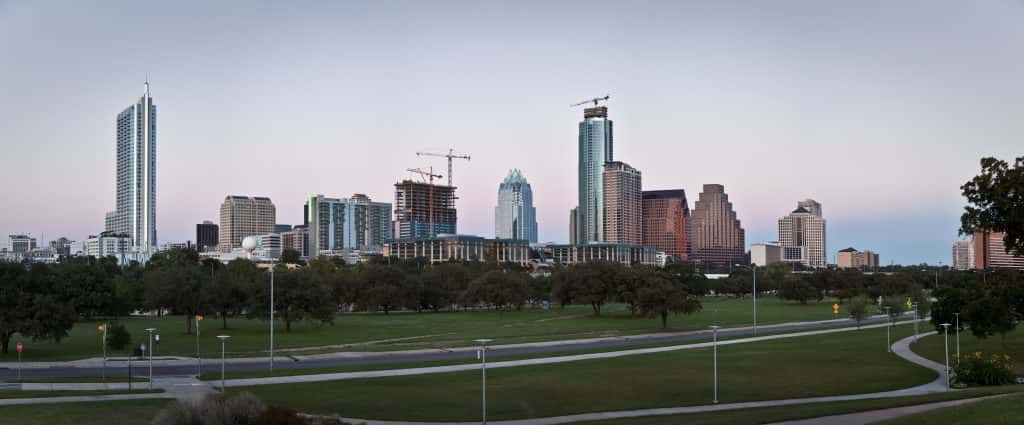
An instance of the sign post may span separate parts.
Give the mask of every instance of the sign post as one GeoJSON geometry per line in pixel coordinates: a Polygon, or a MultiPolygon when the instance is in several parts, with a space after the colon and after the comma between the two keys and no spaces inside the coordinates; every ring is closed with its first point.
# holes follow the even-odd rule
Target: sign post
{"type": "Polygon", "coordinates": [[[18,354],[18,378],[19,384],[22,380],[21,356],[23,349],[23,343],[19,341],[16,345],[16,349],[18,354]]]}
{"type": "Polygon", "coordinates": [[[102,376],[102,380],[105,384],[106,380],[106,376],[107,354],[106,350],[107,344],[107,324],[102,324],[98,326],[98,330],[102,333],[102,343],[103,359],[102,376]]]}

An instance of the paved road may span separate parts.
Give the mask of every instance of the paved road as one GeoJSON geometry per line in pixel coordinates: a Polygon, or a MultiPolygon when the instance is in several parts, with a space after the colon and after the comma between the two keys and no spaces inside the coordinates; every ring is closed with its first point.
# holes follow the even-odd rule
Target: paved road
{"type": "MultiPolygon", "coordinates": [[[[475,347],[462,347],[450,349],[435,349],[389,352],[332,353],[302,356],[276,357],[275,369],[293,369],[410,363],[475,359],[475,347]]],[[[643,345],[670,344],[706,340],[710,338],[710,330],[678,333],[637,335],[632,336],[504,345],[496,345],[489,350],[488,357],[495,360],[510,356],[541,355],[559,352],[591,350],[610,350],[643,345]]],[[[22,371],[23,379],[84,376],[99,376],[102,372],[101,362],[94,359],[85,361],[25,364],[22,371]]],[[[792,332],[854,326],[855,322],[849,319],[840,319],[812,322],[788,323],[758,327],[759,333],[792,332]]],[[[153,372],[155,376],[187,376],[196,374],[197,366],[194,359],[154,361],[153,372]]],[[[265,358],[228,359],[226,370],[231,371],[267,370],[269,359],[265,358]]],[[[754,335],[751,327],[719,329],[720,338],[741,337],[754,335]]],[[[110,361],[107,365],[107,375],[112,376],[126,376],[129,370],[125,361],[110,361]]],[[[17,377],[16,365],[4,362],[0,367],[0,381],[15,381],[17,377]]],[[[202,372],[220,372],[220,362],[216,359],[203,359],[202,372]]],[[[148,374],[148,362],[132,362],[133,375],[142,376],[148,374]]],[[[884,315],[864,319],[863,325],[882,323],[886,320],[884,315]]],[[[923,323],[922,330],[928,326],[923,323]]]]}

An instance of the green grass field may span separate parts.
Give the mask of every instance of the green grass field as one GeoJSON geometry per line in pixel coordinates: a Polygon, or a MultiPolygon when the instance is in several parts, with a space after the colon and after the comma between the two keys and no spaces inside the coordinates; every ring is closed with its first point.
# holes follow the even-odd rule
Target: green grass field
{"type": "MultiPolygon", "coordinates": [[[[579,422],[578,425],[651,425],[674,424],[701,425],[734,425],[757,424],[814,418],[818,417],[851,413],[936,402],[976,397],[1007,392],[1024,391],[1024,387],[1004,386],[918,396],[806,404],[764,408],[759,408],[706,413],[655,416],[587,422],[579,422]]],[[[934,421],[926,423],[933,424],[946,422],[934,421]]]]}
{"type": "MultiPolygon", "coordinates": [[[[608,305],[601,317],[595,317],[588,306],[573,306],[548,310],[536,309],[508,312],[485,311],[428,313],[352,314],[338,316],[333,325],[321,326],[310,323],[295,323],[291,332],[285,332],[283,322],[276,323],[275,346],[279,355],[308,354],[331,351],[377,351],[464,346],[473,344],[472,340],[485,337],[496,339],[500,344],[662,332],[658,320],[630,316],[623,305],[608,305]],[[295,348],[307,348],[301,352],[287,351],[295,348]]],[[[220,329],[221,321],[211,317],[202,322],[200,345],[204,357],[220,357],[220,345],[215,335],[223,334],[232,335],[227,346],[231,356],[262,356],[269,343],[268,323],[260,320],[231,319],[227,330],[220,329]]],[[[23,361],[67,360],[101,356],[101,334],[96,330],[98,322],[81,322],[59,343],[26,340],[23,361]]],[[[669,320],[670,332],[703,329],[716,322],[730,327],[751,325],[753,320],[751,299],[704,299],[704,311],[690,316],[674,316],[669,320]]],[[[185,333],[184,318],[179,317],[121,319],[132,334],[134,347],[145,341],[147,327],[156,327],[162,339],[155,354],[193,356],[195,352],[195,335],[185,333]]],[[[762,297],[758,302],[758,324],[833,319],[831,301],[803,305],[762,297]]],[[[0,355],[0,361],[16,361],[14,349],[8,355],[0,355]]],[[[111,356],[122,356],[126,353],[110,353],[111,356]]]]}
{"type": "MultiPolygon", "coordinates": [[[[963,331],[960,336],[960,349],[962,355],[969,355],[979,351],[986,355],[993,354],[1005,354],[1010,356],[1014,363],[1014,370],[1020,376],[1024,376],[1024,329],[1018,329],[1007,334],[1004,342],[998,335],[979,340],[968,330],[963,331]]],[[[912,350],[916,353],[939,363],[944,363],[944,338],[942,334],[922,338],[911,346],[912,350]]],[[[949,334],[949,352],[951,365],[954,360],[956,353],[956,339],[955,334],[949,334]]]]}
{"type": "Polygon", "coordinates": [[[144,425],[149,424],[158,411],[168,404],[168,400],[152,399],[154,400],[134,400],[74,403],[0,406],[0,423],[23,425],[144,425]]]}
{"type": "Polygon", "coordinates": [[[962,406],[944,408],[879,423],[879,425],[929,425],[933,424],[956,425],[972,425],[976,424],[995,425],[1019,425],[1024,422],[1024,395],[1018,394],[1010,396],[987,400],[962,406]]]}
{"type": "MultiPolygon", "coordinates": [[[[30,390],[28,391],[15,390],[11,391],[0,391],[0,399],[40,398],[60,397],[69,396],[111,395],[116,394],[128,394],[129,392],[125,390],[106,390],[84,391],[58,391],[30,390]]],[[[152,390],[137,389],[130,393],[159,393],[164,390],[152,390]]]]}
{"type": "MultiPolygon", "coordinates": [[[[711,349],[702,349],[535,366],[488,370],[489,417],[496,420],[560,415],[586,412],[709,404],[712,398],[711,349]]],[[[885,329],[874,329],[813,337],[804,337],[719,347],[719,400],[724,403],[731,402],[873,392],[904,388],[933,381],[937,373],[909,363],[885,351],[885,329]]],[[[430,375],[236,388],[231,391],[250,391],[272,404],[281,404],[306,412],[376,419],[411,420],[472,420],[478,417],[480,373],[474,371],[430,375]]],[[[912,327],[894,327],[894,339],[912,334],[912,327]]]]}
{"type": "MultiPolygon", "coordinates": [[[[128,382],[128,376],[106,376],[105,381],[102,376],[84,376],[62,377],[56,377],[29,379],[22,380],[21,383],[100,383],[104,382],[111,383],[123,383],[128,382]]],[[[132,382],[148,382],[147,378],[137,376],[132,378],[132,382]]]]}

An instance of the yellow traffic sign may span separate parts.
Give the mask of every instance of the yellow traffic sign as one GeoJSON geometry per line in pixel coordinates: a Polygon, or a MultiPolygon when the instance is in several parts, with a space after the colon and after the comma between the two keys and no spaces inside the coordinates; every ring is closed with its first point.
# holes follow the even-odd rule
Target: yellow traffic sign
{"type": "Polygon", "coordinates": [[[838,303],[834,303],[833,306],[834,314],[838,314],[839,309],[839,305],[838,303]]]}

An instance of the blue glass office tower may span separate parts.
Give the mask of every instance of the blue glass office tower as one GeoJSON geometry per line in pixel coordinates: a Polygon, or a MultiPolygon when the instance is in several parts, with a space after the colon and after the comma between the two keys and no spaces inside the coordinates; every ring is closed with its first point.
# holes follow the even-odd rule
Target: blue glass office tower
{"type": "Polygon", "coordinates": [[[613,153],[613,123],[607,116],[607,107],[599,106],[584,109],[584,120],[579,123],[578,186],[578,195],[576,243],[581,245],[593,242],[602,242],[606,240],[604,232],[604,196],[603,173],[605,164],[614,160],[613,153]]]}
{"type": "Polygon", "coordinates": [[[498,194],[498,202],[495,208],[495,237],[499,239],[509,239],[526,240],[533,244],[537,242],[537,231],[536,212],[532,200],[532,188],[519,169],[511,170],[499,187],[498,194]]]}

